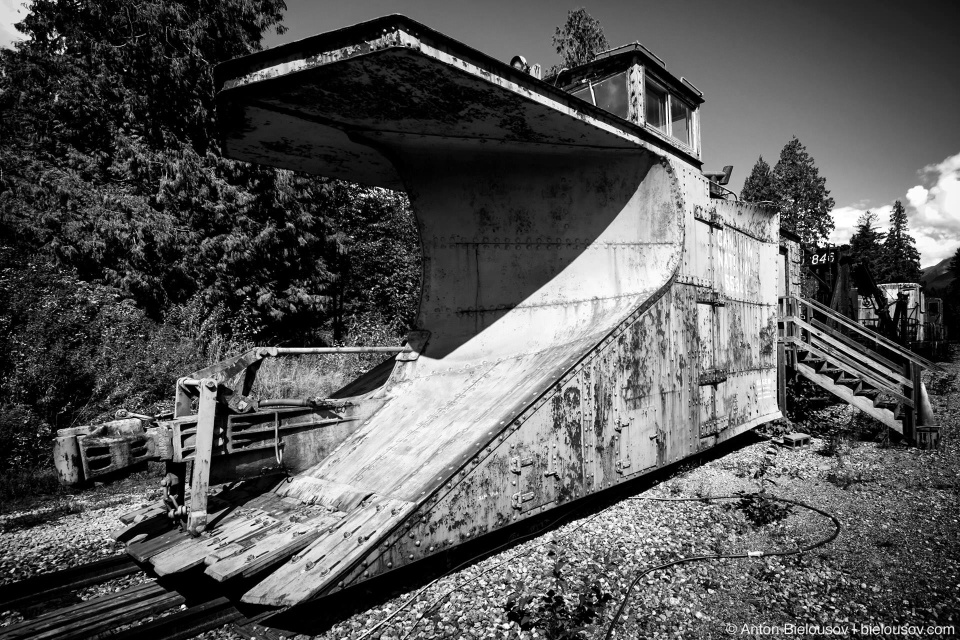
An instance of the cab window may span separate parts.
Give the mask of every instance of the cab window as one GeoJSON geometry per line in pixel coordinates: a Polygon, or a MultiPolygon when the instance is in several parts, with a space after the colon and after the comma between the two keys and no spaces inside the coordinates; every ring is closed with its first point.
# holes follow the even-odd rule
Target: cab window
{"type": "Polygon", "coordinates": [[[623,119],[628,119],[628,103],[626,77],[626,72],[620,72],[596,82],[588,81],[586,86],[570,92],[573,96],[593,104],[623,119]]]}
{"type": "Polygon", "coordinates": [[[666,115],[667,105],[667,95],[666,91],[648,77],[645,83],[644,98],[644,112],[646,124],[650,126],[666,133],[667,131],[667,119],[666,115]]]}
{"type": "Polygon", "coordinates": [[[692,146],[692,110],[684,103],[671,94],[670,99],[670,113],[671,127],[670,134],[679,141],[687,146],[692,146]]]}
{"type": "Polygon", "coordinates": [[[623,119],[628,119],[628,106],[626,72],[621,72],[597,82],[592,86],[597,106],[623,119]]]}

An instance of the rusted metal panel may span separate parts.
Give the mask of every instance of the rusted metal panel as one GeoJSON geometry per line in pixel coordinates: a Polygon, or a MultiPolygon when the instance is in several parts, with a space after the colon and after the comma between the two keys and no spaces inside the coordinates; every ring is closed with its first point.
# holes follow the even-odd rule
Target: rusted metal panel
{"type": "MultiPolygon", "coordinates": [[[[428,31],[413,33],[402,20],[385,32],[360,27],[257,56],[219,71],[225,90],[218,96],[230,157],[406,189],[417,218],[424,255],[423,291],[416,325],[431,334],[416,360],[395,363],[394,374],[352,397],[358,422],[330,454],[271,493],[277,501],[324,506],[344,516],[298,552],[243,597],[250,602],[283,606],[342,589],[561,504],[612,487],[778,415],[763,338],[776,306],[776,282],[760,271],[776,268],[776,215],[751,205],[711,201],[697,160],[653,141],[638,128],[428,31]]],[[[173,443],[197,448],[197,461],[218,461],[211,451],[216,422],[205,415],[192,439],[173,443]]],[[[243,574],[234,562],[218,576],[243,574]]],[[[203,554],[193,544],[188,562],[203,554]]]]}

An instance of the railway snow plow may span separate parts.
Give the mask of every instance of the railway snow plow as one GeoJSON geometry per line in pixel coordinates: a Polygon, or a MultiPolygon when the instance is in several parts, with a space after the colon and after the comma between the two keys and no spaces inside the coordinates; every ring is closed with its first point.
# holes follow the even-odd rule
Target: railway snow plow
{"type": "Polygon", "coordinates": [[[91,478],[146,458],[167,461],[164,502],[128,515],[118,535],[132,555],[164,574],[199,567],[218,580],[251,579],[243,601],[274,606],[294,605],[368,580],[571,501],[582,500],[778,417],[778,269],[781,259],[778,216],[767,208],[724,200],[721,176],[701,172],[699,133],[700,93],[639,44],[622,47],[545,82],[403,17],[393,15],[232,61],[218,67],[218,107],[227,155],[242,160],[407,191],[417,218],[425,260],[417,328],[401,347],[383,347],[390,359],[327,398],[272,400],[250,396],[251,382],[264,358],[335,350],[260,348],[178,380],[174,416],[164,420],[132,415],[108,425],[60,434],[57,465],[66,480],[91,478]]]}

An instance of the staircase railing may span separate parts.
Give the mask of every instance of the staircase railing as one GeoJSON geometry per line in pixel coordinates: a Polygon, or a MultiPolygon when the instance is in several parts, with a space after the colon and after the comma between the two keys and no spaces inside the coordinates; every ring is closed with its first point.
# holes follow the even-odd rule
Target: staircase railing
{"type": "Polygon", "coordinates": [[[788,366],[796,367],[799,348],[825,361],[830,365],[859,378],[900,405],[903,434],[910,439],[914,439],[917,409],[920,405],[922,392],[921,373],[924,368],[943,371],[939,366],[816,301],[793,296],[780,297],[780,338],[787,348],[788,366]]]}

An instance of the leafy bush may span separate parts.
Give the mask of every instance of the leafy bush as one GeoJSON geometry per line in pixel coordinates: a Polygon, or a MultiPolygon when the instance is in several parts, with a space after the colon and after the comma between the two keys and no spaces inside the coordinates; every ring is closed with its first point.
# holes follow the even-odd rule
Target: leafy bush
{"type": "Polygon", "coordinates": [[[776,501],[763,492],[744,495],[734,504],[755,526],[762,526],[778,522],[786,518],[791,512],[791,505],[776,501]]]}
{"type": "MultiPolygon", "coordinates": [[[[569,562],[562,550],[551,545],[548,549],[548,555],[554,558],[549,575],[553,587],[539,594],[521,582],[509,597],[505,606],[508,620],[517,623],[521,630],[540,629],[548,640],[572,640],[588,637],[593,622],[612,598],[611,594],[605,591],[599,581],[582,578],[578,583],[572,583],[562,571],[569,562]]],[[[613,570],[612,563],[608,562],[607,571],[613,570]]]]}
{"type": "Polygon", "coordinates": [[[52,432],[48,424],[44,422],[27,406],[20,404],[0,404],[0,471],[31,468],[48,461],[50,454],[50,445],[52,432]]]}
{"type": "Polygon", "coordinates": [[[198,347],[183,335],[187,329],[172,313],[167,324],[154,321],[114,289],[84,282],[69,272],[49,266],[43,259],[10,247],[0,246],[0,294],[8,303],[0,313],[0,367],[2,396],[12,404],[30,408],[11,413],[11,420],[31,420],[28,430],[49,436],[51,431],[108,416],[125,403],[142,410],[156,409],[171,400],[171,382],[184,372],[196,369],[203,362],[198,347]]]}
{"type": "Polygon", "coordinates": [[[768,493],[768,485],[776,484],[769,476],[775,465],[777,449],[771,446],[767,448],[758,463],[749,467],[749,475],[757,483],[757,491],[752,493],[746,493],[730,506],[741,511],[748,520],[758,527],[779,522],[788,516],[792,510],[792,506],[786,503],[779,502],[768,493]]]}
{"type": "MultiPolygon", "coordinates": [[[[394,344],[412,325],[419,293],[420,255],[416,226],[405,195],[229,160],[220,153],[213,65],[259,49],[263,34],[282,30],[283,3],[275,0],[227,0],[206,7],[193,2],[146,0],[134,11],[118,0],[77,3],[35,0],[18,27],[27,36],[12,49],[0,49],[0,294],[0,392],[5,416],[0,419],[0,474],[12,466],[46,464],[53,431],[105,418],[122,406],[150,413],[169,402],[173,381],[239,344],[394,344]]],[[[316,366],[302,382],[331,384],[377,364],[373,356],[357,358],[338,372],[316,366]]]]}

